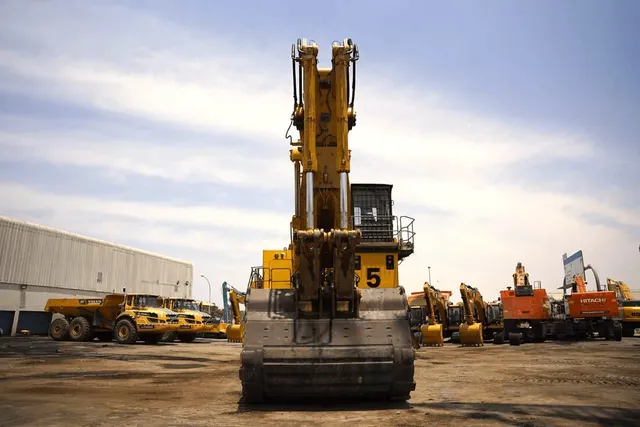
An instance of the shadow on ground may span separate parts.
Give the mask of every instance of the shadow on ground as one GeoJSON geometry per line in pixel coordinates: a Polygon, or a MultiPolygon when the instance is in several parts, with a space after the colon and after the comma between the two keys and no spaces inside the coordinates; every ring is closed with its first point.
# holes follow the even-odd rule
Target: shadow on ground
{"type": "Polygon", "coordinates": [[[240,401],[236,413],[249,412],[324,411],[410,410],[410,412],[433,416],[439,418],[458,419],[462,422],[487,421],[495,421],[510,425],[528,426],[541,425],[551,421],[569,421],[579,425],[586,422],[597,423],[602,426],[636,425],[640,419],[640,409],[632,409],[577,405],[510,404],[506,403],[421,402],[410,403],[406,402],[394,403],[390,402],[345,403],[292,404],[280,403],[273,403],[257,405],[246,405],[240,401]]]}
{"type": "Polygon", "coordinates": [[[467,421],[477,419],[500,421],[509,424],[517,422],[521,425],[535,425],[532,423],[522,423],[529,419],[533,421],[538,418],[569,421],[579,425],[586,422],[597,423],[603,426],[636,425],[640,419],[640,409],[633,409],[580,405],[554,405],[532,404],[487,403],[435,402],[433,403],[415,403],[410,406],[424,409],[429,413],[437,415],[438,411],[447,411],[449,417],[456,418],[467,421]]]}

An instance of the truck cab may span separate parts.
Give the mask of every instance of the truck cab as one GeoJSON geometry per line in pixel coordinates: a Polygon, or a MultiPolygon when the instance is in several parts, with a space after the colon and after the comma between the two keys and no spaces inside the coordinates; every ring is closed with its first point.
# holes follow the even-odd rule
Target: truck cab
{"type": "Polygon", "coordinates": [[[190,342],[194,341],[197,335],[206,331],[211,323],[212,316],[200,310],[195,300],[188,298],[164,298],[163,303],[164,308],[174,311],[178,314],[179,324],[178,331],[170,336],[165,338],[166,341],[174,341],[176,337],[182,342],[190,342]]]}

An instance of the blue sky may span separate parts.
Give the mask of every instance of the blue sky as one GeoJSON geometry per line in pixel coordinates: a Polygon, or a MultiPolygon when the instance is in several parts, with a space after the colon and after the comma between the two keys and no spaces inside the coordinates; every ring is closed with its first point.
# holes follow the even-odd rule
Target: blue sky
{"type": "Polygon", "coordinates": [[[461,281],[479,287],[489,301],[509,282],[516,263],[522,260],[533,279],[554,290],[563,274],[561,256],[581,249],[601,276],[620,279],[639,289],[640,183],[640,81],[640,35],[634,25],[640,17],[640,4],[633,2],[568,1],[396,2],[394,8],[380,2],[323,2],[322,9],[302,8],[299,2],[116,1],[4,2],[0,5],[0,213],[193,261],[196,298],[205,298],[208,288],[199,276],[204,272],[216,287],[224,280],[244,289],[251,267],[261,262],[261,249],[288,245],[288,224],[293,209],[292,172],[285,133],[291,111],[290,46],[299,37],[309,37],[319,43],[321,63],[328,64],[331,40],[352,37],[360,46],[356,100],[358,122],[351,134],[353,182],[393,182],[396,213],[416,217],[416,253],[402,265],[401,280],[408,290],[420,290],[430,265],[434,284],[455,291],[461,281]]]}

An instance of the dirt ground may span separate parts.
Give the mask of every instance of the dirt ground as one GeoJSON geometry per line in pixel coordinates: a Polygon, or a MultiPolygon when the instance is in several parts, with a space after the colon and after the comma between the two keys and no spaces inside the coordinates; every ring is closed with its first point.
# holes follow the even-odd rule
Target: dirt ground
{"type": "Polygon", "coordinates": [[[79,344],[55,342],[47,338],[0,338],[0,426],[112,426],[116,425],[209,426],[427,426],[459,426],[463,423],[475,426],[587,426],[640,425],[640,337],[625,339],[621,342],[550,342],[513,347],[488,344],[477,348],[463,348],[455,344],[417,350],[416,375],[417,388],[409,402],[401,404],[272,405],[250,408],[240,403],[240,386],[238,375],[240,345],[220,340],[199,339],[192,344],[121,345],[96,342],[79,344]]]}

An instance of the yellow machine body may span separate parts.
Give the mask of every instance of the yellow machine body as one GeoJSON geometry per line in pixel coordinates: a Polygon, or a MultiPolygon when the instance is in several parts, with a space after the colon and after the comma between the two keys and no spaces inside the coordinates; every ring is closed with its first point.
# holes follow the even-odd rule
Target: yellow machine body
{"type": "Polygon", "coordinates": [[[635,299],[631,291],[630,287],[623,282],[614,280],[607,278],[607,284],[609,291],[615,291],[619,305],[619,315],[622,325],[622,337],[634,337],[636,329],[640,329],[640,300],[635,299]]]}
{"type": "Polygon", "coordinates": [[[427,323],[421,327],[422,337],[422,344],[426,346],[444,346],[444,333],[447,323],[447,311],[448,295],[433,287],[426,281],[423,287],[423,291],[427,309],[427,323]]]}
{"type": "Polygon", "coordinates": [[[243,342],[245,329],[241,311],[240,304],[246,305],[246,294],[239,291],[228,285],[229,298],[234,324],[228,324],[226,328],[226,334],[228,342],[243,342]]]}
{"type": "MultiPolygon", "coordinates": [[[[300,38],[292,48],[294,102],[291,123],[299,132],[299,138],[290,137],[289,159],[293,164],[295,206],[289,229],[291,239],[287,249],[262,251],[262,265],[252,268],[241,331],[243,345],[240,374],[244,399],[248,403],[285,399],[349,398],[406,400],[415,386],[413,375],[415,352],[409,324],[407,297],[398,280],[398,264],[413,252],[413,218],[392,216],[391,184],[350,184],[351,154],[347,136],[356,123],[355,100],[355,63],[359,56],[357,46],[349,39],[333,43],[331,50],[331,67],[318,67],[318,46],[300,38]]],[[[234,325],[226,329],[230,340],[234,334],[234,325]]]]}
{"type": "Polygon", "coordinates": [[[480,293],[477,289],[462,283],[460,286],[461,297],[463,302],[465,321],[459,325],[459,330],[460,342],[462,346],[484,346],[483,332],[483,328],[485,321],[485,304],[480,293]]]}
{"type": "Polygon", "coordinates": [[[178,314],[162,307],[162,298],[156,295],[140,294],[112,294],[99,298],[73,298],[49,299],[44,310],[63,316],[53,320],[50,327],[50,335],[56,340],[90,341],[97,337],[100,341],[112,341],[114,337],[119,343],[128,344],[141,340],[150,343],[158,343],[164,334],[178,329],[178,314]]]}

